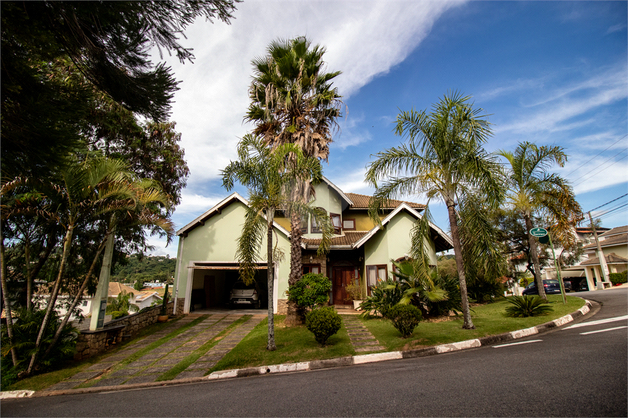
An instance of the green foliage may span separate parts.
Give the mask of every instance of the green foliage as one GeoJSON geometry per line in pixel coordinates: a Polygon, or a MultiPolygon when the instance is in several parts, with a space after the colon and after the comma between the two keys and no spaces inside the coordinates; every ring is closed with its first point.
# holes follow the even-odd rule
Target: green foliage
{"type": "Polygon", "coordinates": [[[387,278],[371,288],[371,294],[361,305],[361,309],[363,310],[362,317],[366,317],[372,314],[384,316],[389,309],[400,302],[403,296],[403,292],[396,281],[387,278]]]}
{"type": "Polygon", "coordinates": [[[390,320],[395,328],[400,332],[403,338],[410,337],[422,318],[421,311],[416,307],[412,305],[396,305],[387,311],[386,318],[390,320]]]}
{"type": "Polygon", "coordinates": [[[324,346],[329,337],[335,334],[340,330],[342,321],[340,317],[333,307],[321,307],[323,308],[318,308],[311,311],[306,314],[306,328],[313,333],[317,342],[324,346]]]}
{"type": "Polygon", "coordinates": [[[296,284],[290,286],[288,292],[288,300],[296,303],[299,307],[312,309],[318,306],[321,306],[328,302],[330,293],[332,289],[332,284],[329,278],[322,274],[308,273],[301,278],[296,284]]]}
{"type": "Polygon", "coordinates": [[[160,311],[160,315],[167,315],[167,308],[169,296],[168,291],[168,284],[166,284],[164,294],[162,301],[162,305],[160,311]]]}
{"type": "Polygon", "coordinates": [[[136,312],[139,310],[137,306],[131,303],[131,298],[135,295],[132,293],[128,293],[124,290],[118,294],[116,298],[108,298],[106,312],[112,314],[112,319],[116,319],[122,316],[128,315],[130,311],[136,312]]]}
{"type": "Polygon", "coordinates": [[[507,298],[507,301],[513,305],[506,308],[506,313],[508,316],[519,317],[528,317],[546,314],[553,311],[553,308],[539,296],[514,296],[507,298]]]}
{"type": "MultiPolygon", "coordinates": [[[[19,373],[27,368],[30,357],[35,349],[35,343],[39,331],[39,327],[45,315],[45,310],[34,310],[30,311],[24,308],[13,309],[14,320],[13,329],[13,346],[9,343],[6,326],[3,326],[1,335],[2,341],[2,387],[12,383],[19,373]],[[10,351],[12,347],[16,350],[18,363],[15,368],[12,363],[10,351]]],[[[74,354],[79,331],[69,324],[63,328],[60,340],[46,357],[39,360],[37,372],[42,372],[52,370],[61,366],[63,362],[72,358],[74,354]]],[[[52,342],[55,333],[61,322],[57,312],[53,310],[49,321],[44,331],[41,347],[42,352],[52,342]]]]}
{"type": "Polygon", "coordinates": [[[624,272],[616,273],[610,273],[610,280],[613,284],[614,285],[618,284],[625,283],[628,281],[627,276],[628,271],[622,271],[624,272]]]}
{"type": "Polygon", "coordinates": [[[119,259],[112,273],[112,280],[117,282],[136,283],[138,280],[142,282],[158,280],[161,282],[168,280],[173,276],[176,266],[176,258],[171,258],[163,256],[143,256],[139,254],[135,254],[119,259]]]}

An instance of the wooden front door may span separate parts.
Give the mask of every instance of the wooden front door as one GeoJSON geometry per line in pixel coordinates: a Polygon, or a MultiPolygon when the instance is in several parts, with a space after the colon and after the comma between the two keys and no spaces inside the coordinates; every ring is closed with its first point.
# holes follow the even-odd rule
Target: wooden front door
{"type": "Polygon", "coordinates": [[[352,304],[352,301],[347,300],[346,286],[352,284],[354,279],[354,275],[355,267],[335,267],[332,269],[333,281],[333,304],[338,305],[348,304],[352,304]]]}

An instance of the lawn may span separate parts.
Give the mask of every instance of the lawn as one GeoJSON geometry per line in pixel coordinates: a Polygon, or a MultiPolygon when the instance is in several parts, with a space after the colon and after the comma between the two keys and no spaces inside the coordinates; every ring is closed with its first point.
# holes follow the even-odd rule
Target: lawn
{"type": "Polygon", "coordinates": [[[406,339],[401,338],[399,332],[393,327],[389,321],[378,318],[374,319],[362,319],[363,323],[371,332],[389,351],[393,351],[414,349],[489,336],[531,327],[542,324],[574,312],[584,305],[584,301],[576,297],[567,297],[567,304],[563,304],[561,295],[548,295],[548,300],[554,311],[546,315],[524,318],[516,318],[505,316],[505,308],[511,305],[504,299],[493,303],[472,307],[472,319],[476,328],[472,330],[466,330],[462,329],[463,322],[462,317],[440,322],[421,322],[414,331],[413,335],[406,339]]]}
{"type": "Polygon", "coordinates": [[[298,362],[334,358],[354,355],[354,351],[344,324],[338,333],[328,339],[326,347],[322,347],[315,340],[313,334],[307,330],[305,326],[287,327],[283,325],[285,315],[275,315],[275,339],[277,350],[273,351],[266,350],[268,338],[268,323],[266,318],[259,324],[230,352],[210,371],[244,368],[248,367],[298,362]]]}

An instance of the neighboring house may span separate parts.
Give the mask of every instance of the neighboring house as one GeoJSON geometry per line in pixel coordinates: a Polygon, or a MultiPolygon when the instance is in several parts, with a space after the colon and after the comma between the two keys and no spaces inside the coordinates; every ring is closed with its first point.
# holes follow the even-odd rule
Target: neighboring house
{"type": "MultiPolygon", "coordinates": [[[[628,264],[628,226],[620,226],[612,229],[599,235],[599,240],[604,259],[609,273],[618,273],[627,270],[628,264]]],[[[589,289],[602,288],[603,284],[601,260],[597,250],[597,244],[594,242],[584,247],[585,254],[588,255],[588,259],[580,263],[580,266],[584,267],[589,289]]],[[[605,280],[609,281],[608,276],[605,280]]]]}
{"type": "Polygon", "coordinates": [[[124,284],[116,282],[109,282],[108,297],[115,298],[123,291],[133,295],[130,299],[130,303],[138,307],[138,311],[146,307],[152,306],[153,303],[158,302],[160,303],[162,299],[157,292],[150,290],[137,291],[134,289],[124,284]]]}
{"type": "MultiPolygon", "coordinates": [[[[314,186],[316,196],[313,205],[324,209],[330,216],[335,229],[330,252],[322,257],[316,254],[321,235],[316,223],[309,219],[304,219],[302,223],[303,238],[302,249],[303,273],[322,273],[331,279],[333,286],[330,303],[337,305],[348,304],[346,286],[357,281],[359,276],[365,277],[368,286],[373,286],[380,280],[387,278],[392,270],[391,260],[400,260],[408,256],[411,246],[410,232],[415,221],[421,217],[425,206],[420,204],[393,200],[381,216],[382,226],[376,225],[369,217],[367,211],[371,197],[357,194],[345,193],[328,180],[314,186]]],[[[224,306],[228,301],[229,291],[238,278],[238,263],[235,256],[237,240],[240,236],[248,201],[237,193],[234,193],[178,231],[179,241],[176,275],[174,287],[175,304],[186,313],[198,309],[224,306]]],[[[273,296],[275,311],[285,313],[290,265],[290,245],[289,238],[290,220],[279,212],[274,221],[274,243],[284,254],[284,258],[275,263],[275,276],[273,296]]],[[[436,253],[454,248],[450,237],[432,223],[429,244],[431,264],[437,265],[436,253]]],[[[267,306],[267,293],[265,251],[266,245],[264,240],[260,249],[261,258],[257,264],[256,282],[262,297],[262,306],[267,306]]]]}

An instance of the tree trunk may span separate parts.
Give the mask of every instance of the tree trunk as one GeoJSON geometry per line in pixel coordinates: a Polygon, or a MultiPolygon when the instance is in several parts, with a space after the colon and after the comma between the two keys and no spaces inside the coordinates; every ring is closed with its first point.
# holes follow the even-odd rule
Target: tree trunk
{"type": "Polygon", "coordinates": [[[531,235],[530,231],[533,227],[530,216],[524,213],[524,219],[527,231],[530,250],[530,254],[534,267],[534,277],[535,281],[538,291],[539,296],[544,300],[547,301],[547,296],[546,296],[540,272],[540,265],[536,243],[536,238],[531,235]]]}
{"type": "MultiPolygon", "coordinates": [[[[302,264],[301,231],[301,216],[297,213],[291,212],[291,222],[290,241],[291,245],[290,256],[290,273],[288,282],[289,286],[296,284],[302,276],[302,264]]],[[[295,326],[303,324],[303,319],[299,313],[299,310],[295,302],[288,301],[287,306],[287,314],[284,324],[287,326],[295,326]]]]}
{"type": "Polygon", "coordinates": [[[73,235],[74,224],[70,221],[63,243],[63,250],[62,257],[57,278],[52,291],[47,309],[40,328],[35,344],[35,351],[34,349],[28,368],[24,373],[25,377],[31,375],[35,365],[38,351],[39,351],[43,335],[50,319],[51,313],[55,305],[64,271],[65,266],[69,252],[73,235]]]}
{"type": "Polygon", "coordinates": [[[82,298],[82,295],[96,266],[99,257],[105,247],[105,245],[108,241],[108,237],[112,235],[112,231],[109,231],[100,245],[95,256],[88,272],[79,290],[65,316],[62,322],[57,329],[52,341],[41,358],[46,358],[58,341],[65,326],[66,326],[73,311],[82,298]]]}
{"type": "Polygon", "coordinates": [[[8,338],[11,348],[10,350],[12,358],[13,366],[17,368],[18,360],[14,346],[13,348],[13,326],[11,306],[9,300],[6,279],[7,270],[5,258],[5,250],[3,236],[0,235],[0,279],[3,302],[6,314],[6,324],[8,338]]]}
{"type": "Polygon", "coordinates": [[[272,248],[273,238],[273,228],[274,210],[269,208],[267,215],[267,270],[268,292],[268,337],[267,350],[272,351],[276,350],[274,331],[274,284],[273,246],[272,248]]]}
{"type": "Polygon", "coordinates": [[[467,291],[466,280],[463,261],[462,248],[460,241],[457,220],[455,210],[455,203],[451,201],[446,202],[447,206],[454,249],[456,265],[458,273],[462,305],[463,317],[464,318],[463,329],[476,329],[472,321],[467,291]]]}
{"type": "Polygon", "coordinates": [[[29,277],[26,278],[31,285],[30,293],[27,288],[27,309],[30,301],[30,311],[33,307],[32,300],[32,295],[33,291],[32,284],[39,273],[48,259],[49,259],[50,255],[56,246],[56,239],[52,238],[49,235],[47,242],[43,255],[41,255],[41,251],[37,262],[35,266],[31,270],[30,268],[29,277]]]}
{"type": "Polygon", "coordinates": [[[30,241],[27,237],[24,244],[25,244],[24,252],[26,267],[26,306],[27,310],[32,311],[32,276],[30,262],[30,241]]]}

